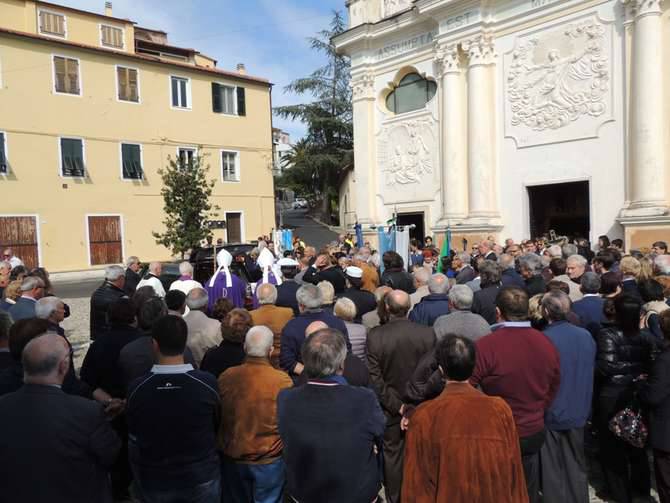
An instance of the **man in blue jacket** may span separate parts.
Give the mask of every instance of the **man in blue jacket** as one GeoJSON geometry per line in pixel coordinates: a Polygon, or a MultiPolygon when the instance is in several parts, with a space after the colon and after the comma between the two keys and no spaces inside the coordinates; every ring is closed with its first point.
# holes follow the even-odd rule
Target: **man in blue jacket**
{"type": "Polygon", "coordinates": [[[582,299],[575,302],[572,307],[572,311],[579,317],[582,327],[586,328],[591,334],[595,338],[602,325],[603,321],[605,321],[605,317],[603,309],[604,305],[604,299],[598,294],[602,283],[600,278],[595,272],[585,272],[582,277],[580,282],[581,286],[580,289],[584,296],[582,299]]]}
{"type": "Polygon", "coordinates": [[[555,399],[545,415],[546,439],[540,453],[542,489],[544,496],[544,503],[589,503],[587,470],[584,449],[584,427],[589,416],[591,406],[596,350],[596,345],[593,338],[589,332],[568,322],[566,317],[570,311],[571,303],[569,297],[563,291],[553,290],[544,295],[541,306],[543,315],[550,325],[543,332],[556,346],[560,359],[560,386],[555,399]]]}
{"type": "Polygon", "coordinates": [[[423,297],[419,303],[415,305],[409,315],[409,320],[416,323],[432,327],[435,321],[441,316],[449,314],[449,301],[448,294],[450,287],[448,278],[444,274],[438,273],[431,276],[428,285],[429,295],[423,297]]]}

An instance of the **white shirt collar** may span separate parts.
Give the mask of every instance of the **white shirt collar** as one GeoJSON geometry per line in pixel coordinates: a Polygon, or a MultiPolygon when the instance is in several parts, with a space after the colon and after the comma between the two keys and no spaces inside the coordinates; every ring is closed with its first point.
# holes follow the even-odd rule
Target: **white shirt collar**
{"type": "Polygon", "coordinates": [[[589,297],[600,297],[600,295],[598,294],[584,294],[583,296],[584,298],[589,297]]]}
{"type": "Polygon", "coordinates": [[[156,364],[151,368],[151,373],[158,374],[177,374],[186,373],[190,371],[194,370],[194,368],[191,364],[171,365],[162,365],[156,364]]]}

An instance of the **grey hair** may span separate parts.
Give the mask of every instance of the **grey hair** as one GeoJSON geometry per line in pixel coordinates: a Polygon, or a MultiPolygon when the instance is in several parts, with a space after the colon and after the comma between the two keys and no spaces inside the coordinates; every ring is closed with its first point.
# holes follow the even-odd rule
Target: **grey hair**
{"type": "Polygon", "coordinates": [[[150,272],[154,273],[154,271],[158,268],[156,267],[162,266],[160,262],[156,261],[154,261],[150,263],[148,268],[150,272]]]}
{"type": "Polygon", "coordinates": [[[344,363],[347,353],[347,349],[344,335],[339,330],[329,328],[319,330],[308,336],[303,344],[301,352],[305,372],[308,377],[315,378],[325,377],[333,375],[343,368],[344,363]]]}
{"type": "Polygon", "coordinates": [[[498,258],[498,262],[502,269],[505,270],[510,269],[514,269],[515,265],[515,259],[512,255],[503,253],[498,258]]]}
{"type": "Polygon", "coordinates": [[[267,283],[262,283],[257,287],[256,291],[256,295],[258,299],[259,304],[263,305],[272,304],[276,303],[278,293],[276,288],[273,284],[267,283]]]}
{"type": "Polygon", "coordinates": [[[471,288],[466,285],[454,285],[449,292],[448,296],[450,301],[455,309],[460,310],[469,310],[473,304],[474,293],[471,288]]]}
{"type": "Polygon", "coordinates": [[[261,325],[250,327],[245,337],[244,346],[245,353],[249,356],[256,357],[267,357],[273,345],[274,335],[272,331],[267,326],[261,325]]]}
{"type": "Polygon", "coordinates": [[[601,280],[597,273],[591,272],[585,272],[582,276],[580,281],[581,287],[581,291],[585,294],[595,294],[599,293],[601,286],[601,280]]]}
{"type": "Polygon", "coordinates": [[[432,275],[428,283],[428,289],[431,294],[446,294],[449,290],[450,287],[448,279],[445,275],[440,273],[437,273],[432,275]]]}
{"type": "Polygon", "coordinates": [[[136,256],[131,256],[127,258],[125,263],[127,268],[134,264],[140,262],[138,257],[136,256]]]}
{"type": "Polygon", "coordinates": [[[317,285],[318,289],[320,290],[322,299],[321,304],[331,304],[334,302],[335,292],[333,285],[328,281],[320,281],[317,285]]]}
{"type": "Polygon", "coordinates": [[[318,309],[322,304],[322,294],[320,289],[316,285],[310,284],[304,284],[296,291],[296,299],[298,303],[308,309],[318,309]]]}
{"type": "Polygon", "coordinates": [[[45,297],[38,300],[35,304],[35,317],[42,319],[47,319],[57,310],[59,305],[63,302],[60,298],[53,296],[45,297]]]}
{"type": "Polygon", "coordinates": [[[116,265],[112,265],[105,268],[105,276],[104,276],[107,281],[113,282],[117,281],[121,277],[126,274],[122,266],[116,265]]]}
{"type": "Polygon", "coordinates": [[[419,284],[424,285],[428,283],[430,279],[430,274],[428,270],[422,267],[421,267],[412,273],[416,283],[419,284]]]}
{"type": "Polygon", "coordinates": [[[368,262],[374,266],[374,267],[379,268],[381,259],[380,255],[378,252],[374,252],[376,253],[371,254],[368,260],[368,262]]]}
{"type": "Polygon", "coordinates": [[[4,269],[3,268],[11,271],[12,267],[10,263],[7,261],[0,261],[0,269],[4,269]]]}
{"type": "Polygon", "coordinates": [[[586,266],[587,264],[587,259],[582,256],[578,254],[573,254],[566,259],[566,263],[574,263],[581,266],[586,266]]]}
{"type": "Polygon", "coordinates": [[[535,276],[540,274],[542,270],[543,266],[541,258],[535,254],[531,253],[522,255],[518,259],[520,268],[525,269],[535,276]]]}
{"type": "Polygon", "coordinates": [[[561,258],[562,256],[562,250],[560,246],[558,245],[551,245],[551,246],[547,248],[546,252],[550,255],[551,258],[561,258]]]}
{"type": "Polygon", "coordinates": [[[184,261],[179,264],[179,270],[180,274],[185,275],[191,275],[193,272],[193,267],[188,261],[184,261]]]}
{"type": "Polygon", "coordinates": [[[356,305],[350,298],[342,297],[337,300],[334,306],[334,312],[335,316],[345,321],[353,321],[356,316],[357,312],[356,305]]]}
{"type": "Polygon", "coordinates": [[[654,263],[659,273],[666,275],[670,274],[670,255],[659,255],[654,259],[654,263]]]}
{"type": "Polygon", "coordinates": [[[469,253],[465,252],[461,252],[456,254],[456,257],[462,261],[460,262],[462,262],[469,265],[471,262],[471,257],[469,253]]]}
{"type": "Polygon", "coordinates": [[[23,292],[27,292],[39,287],[41,285],[45,285],[41,278],[34,276],[28,276],[23,279],[21,284],[20,291],[23,292]]]}
{"type": "Polygon", "coordinates": [[[32,377],[49,376],[56,370],[60,362],[66,355],[66,348],[58,341],[62,340],[60,336],[56,334],[43,334],[29,341],[23,350],[22,355],[22,364],[25,377],[32,377]],[[46,342],[52,343],[53,347],[47,352],[38,347],[46,342]]]}
{"type": "Polygon", "coordinates": [[[550,321],[559,321],[565,319],[571,308],[571,302],[569,296],[562,291],[553,289],[542,296],[541,303],[544,317],[550,321]]]}
{"type": "Polygon", "coordinates": [[[479,266],[480,279],[480,283],[483,288],[490,285],[494,285],[500,283],[501,279],[501,269],[497,263],[488,259],[481,262],[479,266]]]}
{"type": "Polygon", "coordinates": [[[562,253],[563,258],[567,259],[569,257],[578,253],[578,247],[574,244],[569,243],[565,244],[561,247],[562,253]]]}
{"type": "Polygon", "coordinates": [[[200,310],[207,306],[209,300],[207,291],[202,288],[196,287],[191,290],[188,294],[186,298],[186,304],[190,310],[200,310]]]}

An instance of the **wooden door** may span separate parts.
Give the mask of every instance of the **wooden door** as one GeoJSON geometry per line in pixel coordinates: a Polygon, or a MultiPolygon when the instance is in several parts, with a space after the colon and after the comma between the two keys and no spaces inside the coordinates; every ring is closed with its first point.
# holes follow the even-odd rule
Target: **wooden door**
{"type": "Polygon", "coordinates": [[[241,213],[226,213],[226,218],[227,240],[228,243],[241,243],[242,236],[241,227],[241,213]]]}
{"type": "Polygon", "coordinates": [[[122,252],[122,245],[121,224],[119,216],[88,216],[88,223],[90,261],[91,265],[119,264],[123,261],[122,252]]]}
{"type": "Polygon", "coordinates": [[[39,260],[36,217],[28,216],[20,216],[8,217],[0,217],[0,253],[4,248],[11,247],[15,256],[21,259],[27,268],[31,269],[39,266],[39,260]]]}

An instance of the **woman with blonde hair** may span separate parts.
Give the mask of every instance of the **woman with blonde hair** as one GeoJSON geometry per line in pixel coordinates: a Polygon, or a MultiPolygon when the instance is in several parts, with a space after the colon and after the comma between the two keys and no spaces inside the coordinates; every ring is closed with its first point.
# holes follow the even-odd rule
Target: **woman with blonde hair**
{"type": "Polygon", "coordinates": [[[20,297],[20,289],[22,282],[21,280],[14,280],[9,283],[5,288],[3,292],[2,298],[2,302],[0,304],[0,310],[7,311],[11,306],[15,304],[16,300],[20,297]]]}
{"type": "Polygon", "coordinates": [[[638,287],[638,281],[641,271],[641,265],[639,260],[631,256],[626,256],[622,258],[620,265],[620,271],[623,277],[622,280],[622,293],[631,295],[637,298],[642,304],[642,299],[638,287]]]}

